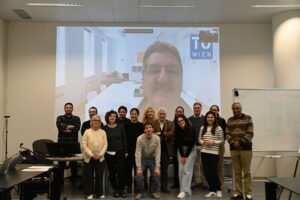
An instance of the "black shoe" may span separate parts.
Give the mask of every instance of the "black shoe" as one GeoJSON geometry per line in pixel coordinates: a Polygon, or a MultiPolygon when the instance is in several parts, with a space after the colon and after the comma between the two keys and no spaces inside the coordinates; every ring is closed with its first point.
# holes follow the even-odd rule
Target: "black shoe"
{"type": "Polygon", "coordinates": [[[113,196],[116,198],[120,197],[119,191],[115,190],[114,189],[113,196]]]}
{"type": "Polygon", "coordinates": [[[235,195],[237,196],[233,196],[229,199],[234,200],[243,200],[243,196],[239,195],[235,195]]]}
{"type": "Polygon", "coordinates": [[[165,188],[161,188],[161,192],[166,193],[170,193],[171,192],[170,189],[169,190],[166,186],[165,188]]]}
{"type": "Polygon", "coordinates": [[[81,190],[82,188],[83,190],[83,183],[80,183],[80,184],[77,188],[81,190]]]}
{"type": "Polygon", "coordinates": [[[200,187],[202,185],[199,183],[195,183],[191,185],[191,188],[194,189],[200,187]]]}
{"type": "Polygon", "coordinates": [[[127,193],[125,189],[121,191],[120,192],[120,196],[123,198],[127,198],[127,193]]]}
{"type": "Polygon", "coordinates": [[[131,187],[127,187],[127,193],[132,193],[132,188],[131,187]]]}
{"type": "Polygon", "coordinates": [[[72,187],[76,187],[76,181],[72,181],[71,183],[72,187]]]}

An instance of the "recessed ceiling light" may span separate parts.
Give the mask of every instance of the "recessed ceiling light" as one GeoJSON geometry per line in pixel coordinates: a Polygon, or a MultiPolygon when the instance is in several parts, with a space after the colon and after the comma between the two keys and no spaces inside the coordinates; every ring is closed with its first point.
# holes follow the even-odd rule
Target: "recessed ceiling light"
{"type": "Polygon", "coordinates": [[[196,6],[192,5],[140,5],[140,8],[193,8],[196,6]]]}
{"type": "Polygon", "coordinates": [[[275,4],[271,5],[270,3],[270,5],[266,4],[261,4],[257,5],[252,5],[252,8],[300,8],[300,4],[275,4]]]}
{"type": "Polygon", "coordinates": [[[30,6],[38,6],[53,7],[78,7],[83,6],[83,4],[77,3],[28,3],[25,5],[30,6]]]}

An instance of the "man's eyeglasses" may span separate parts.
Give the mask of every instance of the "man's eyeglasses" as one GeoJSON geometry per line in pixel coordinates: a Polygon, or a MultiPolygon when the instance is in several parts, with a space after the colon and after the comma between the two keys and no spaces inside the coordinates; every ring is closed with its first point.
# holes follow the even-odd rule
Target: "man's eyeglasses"
{"type": "Polygon", "coordinates": [[[149,74],[150,75],[158,75],[160,74],[162,69],[165,68],[165,70],[166,70],[168,74],[174,75],[178,75],[181,74],[182,71],[180,66],[178,65],[166,65],[164,66],[160,65],[153,64],[149,65],[146,65],[146,67],[145,72],[149,74]]]}

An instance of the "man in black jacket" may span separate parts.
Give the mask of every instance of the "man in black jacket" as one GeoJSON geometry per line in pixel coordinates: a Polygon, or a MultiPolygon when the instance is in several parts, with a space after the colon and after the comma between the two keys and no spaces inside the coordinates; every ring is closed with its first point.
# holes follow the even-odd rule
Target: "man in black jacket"
{"type": "MultiPolygon", "coordinates": [[[[79,117],[72,114],[73,110],[73,104],[69,102],[64,105],[64,108],[65,114],[57,117],[56,124],[58,131],[58,142],[70,143],[77,142],[78,142],[78,132],[80,128],[81,123],[79,117]]],[[[72,161],[74,162],[70,162],[71,172],[71,181],[72,185],[76,185],[77,175],[77,161],[72,161]]],[[[62,180],[63,178],[63,170],[64,168],[66,163],[65,162],[61,162],[58,164],[62,165],[60,167],[62,170],[60,171],[61,175],[60,175],[62,180]]]]}

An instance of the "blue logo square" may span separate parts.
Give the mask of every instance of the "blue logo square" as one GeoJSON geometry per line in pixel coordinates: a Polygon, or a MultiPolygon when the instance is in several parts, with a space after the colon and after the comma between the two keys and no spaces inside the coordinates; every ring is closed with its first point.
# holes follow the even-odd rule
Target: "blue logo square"
{"type": "Polygon", "coordinates": [[[204,42],[200,41],[199,35],[195,34],[191,34],[193,35],[190,35],[190,55],[191,59],[212,59],[213,57],[213,43],[211,42],[204,42]]]}

